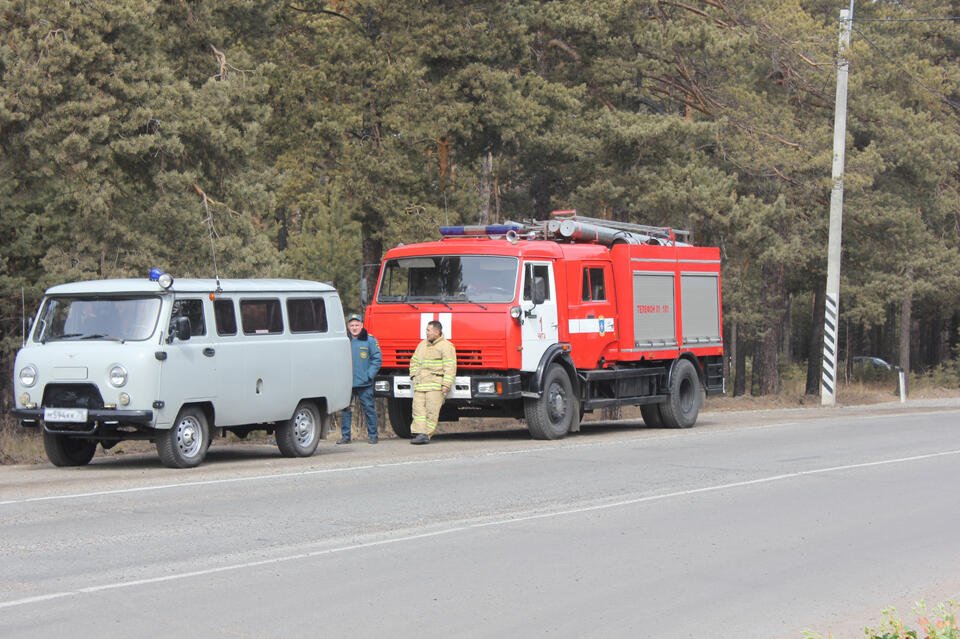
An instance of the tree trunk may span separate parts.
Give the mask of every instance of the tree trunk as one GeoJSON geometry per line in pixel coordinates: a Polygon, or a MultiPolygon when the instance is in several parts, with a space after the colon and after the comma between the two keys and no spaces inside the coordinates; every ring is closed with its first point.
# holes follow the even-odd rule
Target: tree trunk
{"type": "Polygon", "coordinates": [[[904,297],[901,307],[900,329],[901,328],[899,348],[899,364],[904,371],[911,372],[910,362],[912,321],[912,294],[908,291],[904,297]]]}
{"type": "Polygon", "coordinates": [[[766,282],[761,294],[763,308],[768,309],[766,328],[761,334],[759,347],[761,369],[759,391],[761,395],[778,394],[781,389],[781,382],[779,370],[779,365],[782,325],[785,316],[783,300],[785,296],[783,268],[777,264],[769,268],[761,269],[766,282]]]}
{"type": "Polygon", "coordinates": [[[493,198],[493,155],[491,151],[487,151],[481,161],[481,169],[479,183],[479,206],[478,225],[486,225],[490,223],[491,210],[493,198]]]}
{"type": "MultiPolygon", "coordinates": [[[[382,241],[380,237],[374,236],[365,230],[361,230],[362,260],[360,278],[365,284],[366,292],[368,296],[373,294],[379,273],[378,266],[383,252],[382,241]]],[[[363,297],[363,285],[362,283],[360,294],[361,298],[363,297]]],[[[361,229],[368,229],[367,225],[363,225],[361,229]]],[[[362,307],[365,300],[361,299],[361,307],[362,307]]],[[[378,228],[376,225],[368,228],[378,228]]]]}
{"type": "Polygon", "coordinates": [[[760,355],[761,349],[760,340],[754,340],[752,344],[752,350],[751,357],[752,363],[751,372],[750,395],[757,395],[761,386],[762,366],[762,360],[760,355]]]}
{"type": "Polygon", "coordinates": [[[735,354],[736,358],[736,365],[735,363],[736,372],[734,390],[734,396],[743,396],[746,392],[746,371],[747,351],[746,344],[739,333],[741,333],[739,326],[737,327],[738,336],[737,340],[738,344],[735,354]]]}
{"type": "Polygon", "coordinates": [[[825,289],[824,285],[818,285],[814,293],[813,308],[813,320],[807,356],[807,371],[805,389],[805,395],[819,395],[822,371],[824,317],[825,311],[825,289]]]}
{"type": "Polygon", "coordinates": [[[734,373],[737,359],[738,341],[738,337],[737,332],[738,326],[737,322],[732,322],[727,329],[728,334],[725,338],[725,343],[727,346],[724,359],[724,377],[730,384],[731,377],[734,373]]]}

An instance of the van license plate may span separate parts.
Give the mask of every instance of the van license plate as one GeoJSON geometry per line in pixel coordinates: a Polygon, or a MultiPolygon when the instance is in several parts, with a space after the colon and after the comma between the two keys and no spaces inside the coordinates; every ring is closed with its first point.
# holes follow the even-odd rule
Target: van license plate
{"type": "Polygon", "coordinates": [[[88,417],[88,410],[85,408],[56,408],[46,407],[44,410],[44,420],[48,422],[78,422],[82,423],[87,421],[88,417]]]}

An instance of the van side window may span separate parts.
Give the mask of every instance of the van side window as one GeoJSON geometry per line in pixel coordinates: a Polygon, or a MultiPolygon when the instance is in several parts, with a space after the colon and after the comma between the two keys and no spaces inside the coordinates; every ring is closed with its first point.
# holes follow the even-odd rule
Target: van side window
{"type": "Polygon", "coordinates": [[[523,300],[532,300],[532,287],[535,278],[542,278],[545,286],[545,299],[549,301],[551,288],[550,284],[549,269],[548,265],[544,264],[534,264],[526,263],[524,269],[524,281],[523,300]]]}
{"type": "Polygon", "coordinates": [[[583,271],[582,301],[601,301],[606,300],[604,273],[603,268],[587,267],[583,271]]]}
{"type": "Polygon", "coordinates": [[[191,332],[191,337],[201,336],[206,334],[205,322],[203,308],[203,301],[200,299],[178,299],[173,302],[172,319],[181,316],[186,317],[190,320],[191,332]]]}
{"type": "Polygon", "coordinates": [[[324,300],[320,298],[312,298],[308,299],[287,299],[287,308],[291,333],[324,332],[328,331],[328,326],[324,300]]]}
{"type": "Polygon", "coordinates": [[[278,334],[283,332],[283,326],[280,301],[276,299],[253,299],[240,301],[240,308],[241,320],[244,334],[250,335],[255,334],[278,334]]]}
{"type": "Polygon", "coordinates": [[[216,328],[218,335],[225,336],[235,335],[237,332],[237,325],[234,305],[233,300],[227,299],[219,299],[214,301],[214,311],[216,328]]]}

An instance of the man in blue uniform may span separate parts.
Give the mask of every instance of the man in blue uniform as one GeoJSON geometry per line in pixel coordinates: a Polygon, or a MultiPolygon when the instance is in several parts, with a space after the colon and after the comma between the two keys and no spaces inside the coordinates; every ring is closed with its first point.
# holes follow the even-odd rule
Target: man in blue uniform
{"type": "MultiPolygon", "coordinates": [[[[357,397],[366,420],[369,443],[374,444],[378,443],[377,415],[375,407],[373,383],[382,363],[382,355],[376,339],[365,330],[360,314],[350,314],[347,319],[347,328],[350,335],[352,354],[353,384],[353,395],[357,397]]],[[[341,437],[336,444],[347,444],[351,442],[352,403],[341,413],[341,437]]]]}

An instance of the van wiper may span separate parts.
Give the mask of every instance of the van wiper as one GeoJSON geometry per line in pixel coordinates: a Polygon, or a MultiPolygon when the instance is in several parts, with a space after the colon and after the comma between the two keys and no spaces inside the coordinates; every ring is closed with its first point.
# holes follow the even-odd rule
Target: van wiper
{"type": "Polygon", "coordinates": [[[112,341],[124,342],[124,340],[120,338],[111,335],[103,334],[87,334],[80,337],[81,340],[100,339],[106,339],[112,341]]]}

